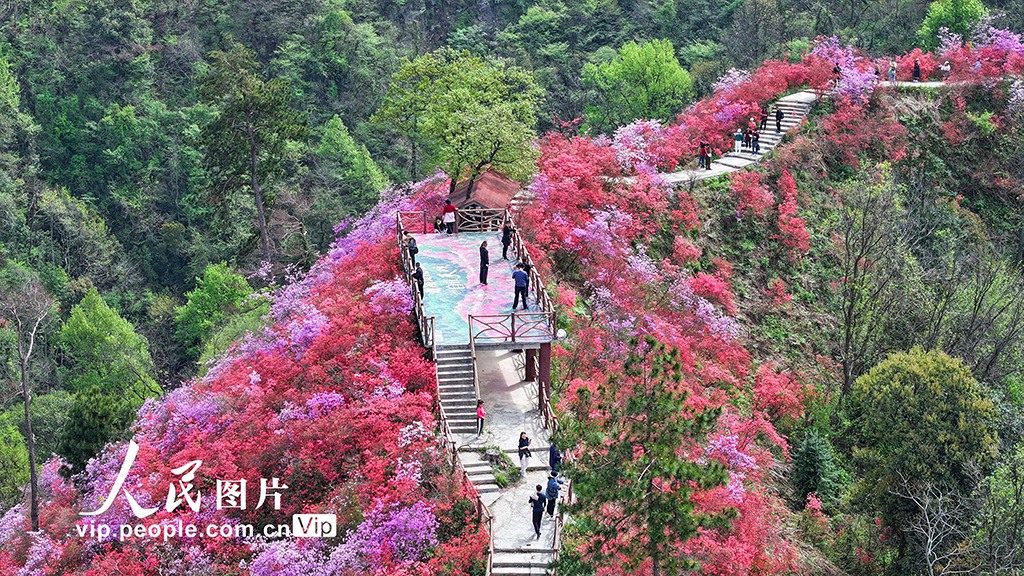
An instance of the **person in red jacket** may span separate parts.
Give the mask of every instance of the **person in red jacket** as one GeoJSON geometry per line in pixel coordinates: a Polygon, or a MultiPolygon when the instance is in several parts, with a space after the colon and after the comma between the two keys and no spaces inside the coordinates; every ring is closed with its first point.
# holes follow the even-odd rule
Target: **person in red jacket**
{"type": "Polygon", "coordinates": [[[451,234],[455,233],[456,215],[458,210],[449,199],[444,206],[443,215],[443,220],[447,229],[447,234],[451,235],[451,234]]]}

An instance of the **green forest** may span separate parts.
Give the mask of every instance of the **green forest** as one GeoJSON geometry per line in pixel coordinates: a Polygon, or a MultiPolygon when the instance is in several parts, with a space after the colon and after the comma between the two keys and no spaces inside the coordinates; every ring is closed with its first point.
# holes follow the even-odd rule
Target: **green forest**
{"type": "MultiPolygon", "coordinates": [[[[523,1],[337,0],[178,2],[151,0],[18,0],[3,5],[0,32],[0,512],[20,502],[28,474],[24,390],[31,389],[31,425],[38,462],[60,455],[65,477],[82,472],[107,443],[128,440],[139,407],[205,374],[236,340],[264,325],[275,291],[300,279],[329,250],[341,231],[379,204],[382,192],[441,173],[451,185],[494,167],[527,185],[552,152],[534,143],[539,138],[607,137],[640,118],[670,124],[729,78],[769,60],[797,63],[819,37],[832,37],[875,60],[938,48],[948,30],[966,39],[978,23],[1024,34],[1024,3],[1016,0],[566,0],[523,1]]],[[[808,515],[796,517],[786,528],[820,551],[808,554],[850,574],[911,574],[912,530],[923,530],[906,501],[927,496],[929,505],[950,506],[949,493],[901,495],[898,473],[935,478],[928,488],[986,489],[989,500],[974,531],[1008,531],[1024,539],[1024,517],[1006,502],[1023,505],[1024,469],[1024,298],[1024,241],[1022,112],[1009,105],[1021,80],[954,95],[874,96],[864,117],[825,101],[808,118],[805,141],[786,150],[809,231],[806,259],[786,257],[760,217],[749,218],[735,182],[719,178],[691,189],[694,209],[710,215],[699,233],[662,220],[687,209],[678,197],[653,218],[661,227],[638,245],[657,258],[679,256],[674,234],[690,235],[697,256],[679,265],[696,276],[720,269],[716,254],[735,265],[728,302],[708,299],[743,320],[743,342],[752,357],[799,373],[823,394],[796,417],[772,420],[792,444],[779,498],[798,511],[811,493],[829,513],[854,515],[834,539],[808,515]],[[959,419],[961,438],[944,429],[904,429],[909,411],[931,421],[959,419]],[[893,158],[884,123],[897,121],[910,151],[893,158]],[[884,518],[898,544],[878,542],[869,510],[884,518]],[[924,437],[946,439],[949,454],[921,454],[924,437]],[[828,140],[850,125],[875,133],[828,140]],[[856,556],[870,546],[877,563],[869,567],[856,556]]],[[[580,291],[580,300],[560,304],[594,313],[579,258],[542,238],[530,240],[548,251],[551,280],[580,291]]],[[[1022,574],[1024,545],[1017,543],[1012,569],[978,574],[1022,574]]],[[[570,557],[564,573],[592,574],[591,565],[570,557]]],[[[575,352],[555,368],[567,386],[575,352]]],[[[763,180],[777,182],[785,170],[772,164],[763,180]]],[[[678,165],[696,164],[688,148],[678,165]]],[[[623,174],[600,173],[609,183],[623,174]]]]}

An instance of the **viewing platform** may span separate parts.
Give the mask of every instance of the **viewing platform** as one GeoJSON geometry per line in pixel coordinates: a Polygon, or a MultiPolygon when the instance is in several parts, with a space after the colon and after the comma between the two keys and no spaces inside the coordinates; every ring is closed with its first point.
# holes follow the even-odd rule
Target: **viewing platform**
{"type": "MultiPolygon", "coordinates": [[[[424,292],[422,300],[414,294],[425,346],[471,346],[478,349],[538,349],[554,340],[557,329],[554,310],[543,283],[535,269],[531,269],[527,308],[522,310],[522,303],[513,311],[514,285],[512,274],[518,262],[533,265],[518,234],[514,233],[506,261],[502,259],[501,229],[506,218],[512,218],[506,210],[475,209],[459,211],[458,233],[453,234],[435,233],[422,212],[403,212],[399,214],[398,235],[408,230],[416,241],[418,251],[413,260],[421,265],[424,275],[424,292]],[[488,241],[489,262],[488,285],[480,283],[480,247],[483,241],[488,241]]],[[[413,258],[400,240],[404,266],[411,275],[413,258]]]]}
{"type": "Polygon", "coordinates": [[[474,317],[475,346],[479,348],[538,348],[540,343],[550,341],[551,328],[548,316],[538,307],[536,291],[532,289],[528,297],[528,310],[523,311],[521,301],[518,309],[513,310],[514,285],[512,274],[517,260],[510,249],[509,260],[501,260],[501,236],[500,232],[462,232],[451,235],[443,233],[413,234],[419,250],[414,260],[421,264],[425,278],[423,305],[425,316],[434,317],[434,336],[438,345],[470,344],[470,315],[474,317]],[[480,244],[488,241],[490,262],[487,286],[479,282],[480,244]]]}

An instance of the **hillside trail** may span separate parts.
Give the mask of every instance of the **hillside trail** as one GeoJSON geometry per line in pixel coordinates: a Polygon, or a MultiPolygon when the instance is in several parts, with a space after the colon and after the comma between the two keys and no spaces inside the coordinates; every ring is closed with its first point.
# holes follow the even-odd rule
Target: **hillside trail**
{"type": "MultiPolygon", "coordinates": [[[[762,160],[767,152],[775,148],[781,141],[785,134],[801,125],[813,106],[821,96],[818,90],[803,90],[778,99],[772,107],[767,127],[761,134],[760,143],[761,153],[756,154],[746,149],[739,151],[732,149],[720,158],[711,162],[711,169],[691,169],[661,174],[662,178],[671,184],[676,185],[682,184],[689,188],[697,182],[741,170],[762,160]],[[782,131],[774,131],[774,113],[775,107],[781,108],[786,115],[781,124],[782,131]]],[[[877,86],[904,88],[936,88],[944,86],[947,82],[938,81],[930,82],[882,81],[877,86]]]]}
{"type": "MultiPolygon", "coordinates": [[[[555,520],[545,513],[539,540],[535,537],[528,500],[537,485],[546,486],[549,469],[547,465],[549,442],[542,415],[538,409],[537,385],[520,377],[525,372],[522,354],[506,351],[481,352],[479,359],[480,397],[485,400],[488,414],[483,434],[458,434],[459,458],[494,518],[491,537],[494,547],[492,576],[541,576],[545,574],[547,564],[555,558],[555,520]],[[506,454],[518,465],[518,437],[524,430],[531,439],[532,458],[525,478],[500,488],[483,451],[496,447],[506,454]]],[[[800,126],[819,97],[818,91],[804,90],[778,99],[772,107],[768,125],[761,135],[761,154],[732,150],[712,162],[711,169],[684,170],[660,175],[669,183],[691,186],[697,182],[739,170],[761,161],[766,153],[775,148],[788,132],[800,126]],[[776,106],[785,112],[780,131],[775,131],[774,111],[776,106]]],[[[524,191],[513,198],[512,209],[517,210],[533,199],[524,191]]],[[[941,86],[942,82],[909,83],[897,82],[898,87],[910,86],[929,88],[941,86]]],[[[568,493],[563,487],[560,506],[568,493]]],[[[882,86],[892,85],[881,81],[882,86]]]]}
{"type": "Polygon", "coordinates": [[[459,444],[459,457],[470,478],[493,517],[491,536],[494,548],[491,575],[496,576],[543,576],[547,566],[554,558],[554,520],[545,513],[541,528],[541,538],[536,538],[532,524],[532,509],[528,499],[538,484],[546,488],[548,476],[548,432],[539,408],[537,383],[523,380],[525,370],[523,354],[513,351],[490,350],[478,352],[480,397],[485,400],[487,414],[483,435],[459,434],[456,439],[459,444]],[[518,439],[521,432],[526,432],[531,441],[532,457],[525,477],[500,489],[482,450],[496,447],[506,454],[518,467],[518,439]]]}
{"type": "Polygon", "coordinates": [[[682,184],[689,188],[697,182],[743,169],[762,160],[765,154],[776,147],[787,133],[801,124],[819,97],[818,93],[808,90],[804,90],[778,99],[770,109],[771,111],[766,129],[761,131],[760,144],[761,152],[756,154],[744,148],[739,151],[732,149],[720,158],[712,161],[710,169],[692,169],[660,174],[663,179],[673,185],[682,184]],[[781,122],[781,131],[775,131],[774,111],[776,107],[783,110],[785,116],[781,122]]]}

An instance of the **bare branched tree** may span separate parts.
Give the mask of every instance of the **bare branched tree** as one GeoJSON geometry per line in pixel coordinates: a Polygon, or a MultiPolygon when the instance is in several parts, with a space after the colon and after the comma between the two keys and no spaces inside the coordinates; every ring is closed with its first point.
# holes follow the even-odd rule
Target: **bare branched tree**
{"type": "Polygon", "coordinates": [[[964,560],[976,556],[974,547],[970,544],[968,519],[973,508],[971,500],[953,492],[944,492],[931,483],[921,483],[900,472],[900,480],[890,493],[915,503],[919,512],[908,525],[907,532],[919,541],[929,576],[951,576],[975,573],[980,566],[976,563],[966,567],[964,560]]]}
{"type": "Polygon", "coordinates": [[[36,274],[16,264],[9,264],[0,271],[0,317],[4,318],[15,332],[21,379],[21,394],[24,399],[25,425],[29,456],[30,480],[30,517],[33,531],[39,531],[38,498],[38,479],[36,467],[35,442],[30,416],[31,390],[29,379],[30,362],[44,321],[54,304],[54,299],[41,285],[36,274]]]}

